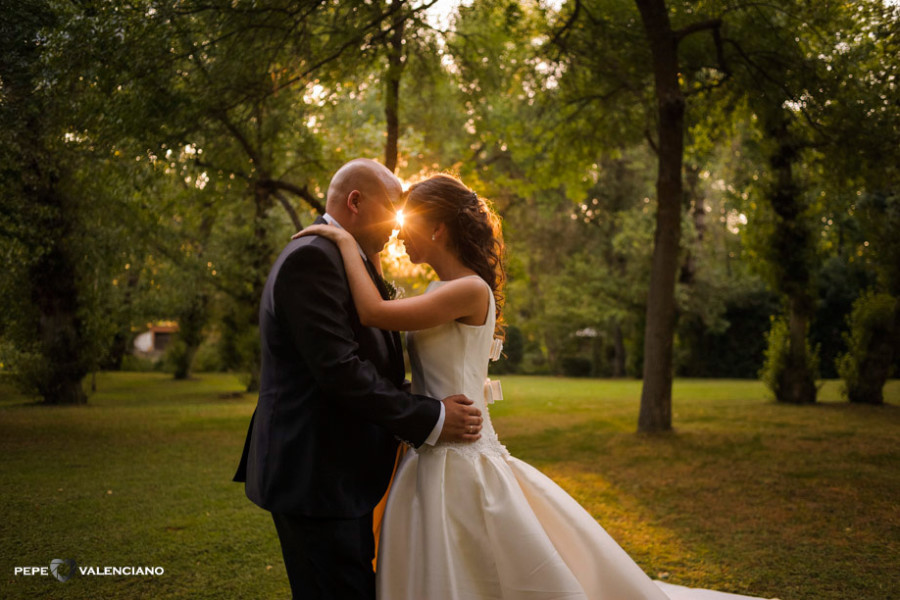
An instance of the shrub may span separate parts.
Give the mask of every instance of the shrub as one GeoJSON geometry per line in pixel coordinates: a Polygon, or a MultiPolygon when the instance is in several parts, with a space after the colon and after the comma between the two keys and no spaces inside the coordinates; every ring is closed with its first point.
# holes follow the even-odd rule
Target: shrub
{"type": "Polygon", "coordinates": [[[760,378],[763,382],[773,393],[777,401],[788,402],[815,401],[815,381],[819,375],[819,363],[818,348],[811,348],[806,335],[806,365],[799,368],[790,366],[790,333],[788,324],[784,317],[772,317],[772,326],[767,336],[767,346],[765,352],[765,360],[760,373],[760,378]],[[801,394],[793,394],[794,387],[800,385],[812,388],[801,394]],[[809,381],[800,380],[804,371],[808,374],[809,381]]]}
{"type": "Polygon", "coordinates": [[[225,370],[221,352],[218,346],[218,341],[206,339],[199,347],[195,355],[193,365],[193,369],[198,372],[220,372],[225,370]]]}
{"type": "Polygon", "coordinates": [[[579,356],[565,356],[561,358],[561,366],[564,375],[570,377],[589,377],[592,372],[592,361],[587,358],[579,356]]]}
{"type": "Polygon", "coordinates": [[[883,404],[883,388],[892,371],[893,355],[896,351],[898,300],[891,295],[870,290],[859,297],[855,302],[847,321],[849,330],[844,337],[848,349],[847,353],[837,359],[836,364],[838,372],[845,384],[844,393],[850,402],[877,404],[883,404]]]}
{"type": "Polygon", "coordinates": [[[185,342],[180,337],[176,337],[169,345],[165,353],[163,361],[165,365],[165,370],[174,374],[175,379],[185,379],[189,376],[193,359],[193,353],[185,342]]]}

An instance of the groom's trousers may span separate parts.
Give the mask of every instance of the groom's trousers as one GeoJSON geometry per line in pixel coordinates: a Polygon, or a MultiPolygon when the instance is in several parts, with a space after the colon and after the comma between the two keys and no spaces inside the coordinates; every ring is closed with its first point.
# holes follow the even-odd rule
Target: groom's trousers
{"type": "Polygon", "coordinates": [[[375,579],[372,563],[375,553],[372,513],[359,519],[319,519],[281,513],[272,513],[281,544],[285,564],[294,600],[375,600],[375,579]]]}

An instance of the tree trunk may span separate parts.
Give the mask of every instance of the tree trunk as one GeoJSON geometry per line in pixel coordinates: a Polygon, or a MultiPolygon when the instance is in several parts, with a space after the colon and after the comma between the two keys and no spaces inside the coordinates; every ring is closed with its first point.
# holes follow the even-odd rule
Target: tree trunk
{"type": "Polygon", "coordinates": [[[65,238],[56,237],[53,231],[47,237],[54,245],[36,264],[32,270],[32,301],[39,311],[39,325],[37,333],[45,368],[35,385],[45,404],[86,404],[87,398],[82,387],[82,381],[89,371],[84,355],[85,340],[83,326],[79,315],[79,296],[72,261],[62,246],[65,242],[65,238]]]}
{"type": "Polygon", "coordinates": [[[815,377],[810,367],[811,359],[807,351],[808,328],[813,309],[813,303],[810,292],[811,278],[811,268],[808,262],[809,248],[812,242],[808,226],[804,222],[804,206],[800,189],[794,177],[793,166],[798,159],[800,146],[790,133],[790,119],[780,108],[770,116],[767,131],[777,144],[769,160],[773,178],[773,189],[771,193],[772,207],[777,216],[773,242],[775,266],[780,291],[786,295],[788,300],[789,351],[787,363],[779,378],[781,383],[775,400],[795,404],[815,403],[816,399],[815,377]]]}
{"type": "Polygon", "coordinates": [[[638,428],[639,432],[663,432],[671,429],[671,407],[673,344],[675,321],[675,298],[674,293],[679,251],[683,193],[682,173],[685,100],[678,81],[677,38],[671,28],[666,5],[663,0],[636,0],[642,19],[652,54],[658,114],[658,147],[657,214],[646,318],[644,349],[643,383],[638,428]]]}
{"type": "Polygon", "coordinates": [[[385,151],[385,165],[391,172],[396,172],[398,157],[399,119],[399,91],[402,74],[405,64],[403,49],[403,38],[406,17],[401,6],[397,11],[393,26],[388,55],[388,67],[385,78],[385,112],[387,124],[385,151]]]}
{"type": "Polygon", "coordinates": [[[188,303],[183,307],[178,316],[178,322],[179,328],[176,341],[181,347],[175,351],[174,380],[184,380],[190,377],[193,360],[199,347],[203,340],[203,329],[207,321],[208,295],[202,291],[189,298],[188,303]]]}
{"type": "Polygon", "coordinates": [[[807,336],[809,320],[809,316],[805,307],[809,303],[803,299],[792,298],[790,304],[790,313],[788,321],[790,345],[787,365],[782,375],[782,384],[781,389],[786,395],[776,399],[781,402],[800,404],[814,403],[816,399],[816,391],[814,377],[809,367],[809,357],[807,351],[807,336]]]}
{"type": "Polygon", "coordinates": [[[116,371],[120,372],[125,355],[128,354],[130,337],[124,330],[115,333],[106,359],[101,362],[99,366],[100,370],[116,371]]]}
{"type": "Polygon", "coordinates": [[[37,389],[45,404],[86,404],[88,399],[82,387],[82,381],[89,372],[92,361],[86,356],[88,343],[84,324],[80,316],[82,304],[76,277],[76,265],[79,248],[70,248],[68,241],[72,227],[72,201],[60,189],[61,175],[38,158],[30,164],[31,177],[40,184],[31,190],[37,204],[45,208],[48,217],[44,223],[45,240],[50,246],[30,268],[31,302],[38,312],[38,318],[36,335],[42,364],[39,370],[30,373],[32,387],[37,389]]]}
{"type": "MultiPolygon", "coordinates": [[[[205,285],[202,281],[197,281],[195,289],[191,290],[191,295],[182,307],[177,317],[179,327],[176,340],[181,346],[176,351],[174,356],[175,360],[174,379],[179,380],[188,379],[191,375],[193,359],[204,338],[203,331],[208,319],[208,310],[210,298],[205,285]]],[[[206,248],[215,220],[211,206],[207,205],[208,212],[202,220],[197,233],[196,246],[196,259],[202,263],[206,248]]]]}
{"type": "Polygon", "coordinates": [[[121,303],[120,312],[122,316],[120,322],[120,329],[115,334],[106,359],[100,365],[101,370],[121,371],[124,358],[131,350],[131,343],[134,337],[130,329],[133,318],[132,310],[134,294],[140,279],[141,268],[137,265],[132,265],[128,273],[125,284],[125,292],[121,303]]]}

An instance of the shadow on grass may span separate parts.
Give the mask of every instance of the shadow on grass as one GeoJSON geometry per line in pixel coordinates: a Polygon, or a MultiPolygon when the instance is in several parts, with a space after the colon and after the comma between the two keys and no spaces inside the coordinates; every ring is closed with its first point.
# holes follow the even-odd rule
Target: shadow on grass
{"type": "Polygon", "coordinates": [[[535,465],[558,482],[583,504],[648,572],[671,572],[671,581],[691,586],[724,588],[739,593],[796,600],[884,597],[893,566],[891,559],[900,531],[895,501],[900,485],[900,472],[887,466],[900,464],[900,448],[896,435],[900,411],[897,406],[869,407],[845,403],[808,407],[791,407],[772,403],[753,406],[756,415],[726,406],[715,418],[694,416],[686,409],[680,428],[666,434],[640,435],[611,428],[607,419],[587,419],[571,425],[503,436],[501,418],[497,428],[512,454],[535,465]]]}

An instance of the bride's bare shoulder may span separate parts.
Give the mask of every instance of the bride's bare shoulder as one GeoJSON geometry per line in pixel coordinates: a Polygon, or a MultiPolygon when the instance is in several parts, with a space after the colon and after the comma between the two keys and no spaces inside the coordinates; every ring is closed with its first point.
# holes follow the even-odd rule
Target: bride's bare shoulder
{"type": "Polygon", "coordinates": [[[467,276],[443,281],[442,288],[452,290],[456,293],[461,293],[486,296],[490,291],[489,285],[480,276],[467,276]]]}

